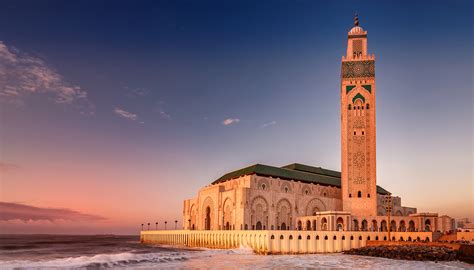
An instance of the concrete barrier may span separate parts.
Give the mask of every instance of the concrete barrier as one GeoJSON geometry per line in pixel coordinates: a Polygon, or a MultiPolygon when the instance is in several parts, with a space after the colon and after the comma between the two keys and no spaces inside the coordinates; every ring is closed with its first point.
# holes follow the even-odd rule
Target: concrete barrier
{"type": "MultiPolygon", "coordinates": [[[[221,230],[207,231],[185,230],[167,230],[163,231],[141,231],[139,240],[143,243],[160,244],[177,246],[228,249],[243,247],[252,248],[257,254],[295,254],[318,253],[328,253],[339,252],[355,248],[366,246],[367,242],[375,240],[379,241],[388,240],[387,232],[343,231],[292,231],[270,230],[221,230]]],[[[398,241],[432,241],[433,237],[432,232],[391,232],[391,238],[398,241]]]]}

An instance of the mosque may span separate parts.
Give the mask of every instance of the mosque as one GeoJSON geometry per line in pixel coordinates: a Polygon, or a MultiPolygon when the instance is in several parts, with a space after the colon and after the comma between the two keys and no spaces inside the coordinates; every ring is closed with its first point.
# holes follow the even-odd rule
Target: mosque
{"type": "Polygon", "coordinates": [[[297,163],[279,167],[257,164],[228,173],[199,190],[196,198],[184,200],[183,217],[183,230],[290,230],[313,231],[354,231],[383,232],[389,230],[395,232],[446,232],[455,229],[454,220],[448,216],[440,216],[436,213],[418,213],[415,207],[403,206],[400,197],[393,196],[389,191],[377,185],[376,174],[376,103],[375,56],[367,53],[367,32],[360,27],[357,15],[354,20],[354,27],[348,32],[347,53],[342,59],[340,94],[341,132],[341,172],[297,163]]]}

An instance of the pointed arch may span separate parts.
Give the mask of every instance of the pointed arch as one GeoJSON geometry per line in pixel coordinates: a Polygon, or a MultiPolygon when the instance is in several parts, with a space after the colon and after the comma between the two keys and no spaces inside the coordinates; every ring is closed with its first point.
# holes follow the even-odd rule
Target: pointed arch
{"type": "Polygon", "coordinates": [[[323,201],[317,198],[313,198],[315,199],[310,200],[307,205],[306,208],[306,216],[312,216],[316,213],[314,212],[326,211],[326,207],[323,201]]]}
{"type": "Polygon", "coordinates": [[[361,99],[364,104],[365,102],[365,97],[359,93],[358,93],[353,97],[352,102],[353,104],[357,99],[361,99]]]}
{"type": "Polygon", "coordinates": [[[280,200],[279,200],[276,206],[276,221],[277,227],[279,227],[282,229],[291,228],[292,220],[292,206],[288,199],[282,199],[280,200]]]}
{"type": "Polygon", "coordinates": [[[214,204],[212,198],[208,196],[203,202],[202,206],[201,210],[202,209],[201,213],[204,213],[200,216],[202,216],[202,222],[203,226],[200,228],[203,228],[207,230],[209,230],[213,229],[213,217],[215,209],[214,204]]]}
{"type": "Polygon", "coordinates": [[[232,200],[230,197],[226,197],[223,204],[222,205],[223,214],[222,219],[223,223],[222,224],[224,230],[231,230],[233,223],[234,217],[233,219],[234,212],[234,208],[232,200]]]}
{"type": "Polygon", "coordinates": [[[251,227],[254,228],[258,228],[256,227],[263,228],[267,228],[268,226],[268,221],[267,219],[268,215],[269,205],[266,199],[262,196],[257,196],[252,199],[251,204],[251,227]]]}

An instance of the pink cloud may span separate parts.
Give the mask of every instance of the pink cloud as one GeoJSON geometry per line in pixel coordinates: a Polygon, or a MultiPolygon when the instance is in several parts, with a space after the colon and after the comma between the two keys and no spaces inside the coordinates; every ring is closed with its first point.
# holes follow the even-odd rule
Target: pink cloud
{"type": "Polygon", "coordinates": [[[235,118],[228,118],[226,119],[221,123],[226,126],[229,125],[235,124],[241,121],[239,120],[241,119],[235,118]]]}
{"type": "Polygon", "coordinates": [[[18,203],[4,202],[0,202],[0,221],[10,221],[15,222],[22,221],[26,222],[37,221],[53,222],[72,221],[88,221],[86,222],[105,220],[105,218],[100,216],[82,213],[77,211],[65,208],[44,208],[27,205],[18,203]]]}
{"type": "Polygon", "coordinates": [[[130,120],[135,121],[138,119],[138,115],[134,113],[132,113],[123,109],[116,107],[114,110],[115,113],[119,116],[130,120]]]}
{"type": "Polygon", "coordinates": [[[14,164],[4,162],[0,162],[0,174],[9,172],[15,170],[19,168],[20,167],[14,164]]]}

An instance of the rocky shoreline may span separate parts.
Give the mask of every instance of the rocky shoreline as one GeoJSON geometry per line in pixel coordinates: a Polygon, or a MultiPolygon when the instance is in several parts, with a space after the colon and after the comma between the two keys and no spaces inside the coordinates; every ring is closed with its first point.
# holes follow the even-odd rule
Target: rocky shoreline
{"type": "Polygon", "coordinates": [[[364,247],[350,250],[344,252],[344,254],[380,257],[393,259],[406,260],[429,261],[451,261],[458,260],[458,256],[457,251],[447,247],[441,246],[372,246],[368,247],[364,247]]]}

